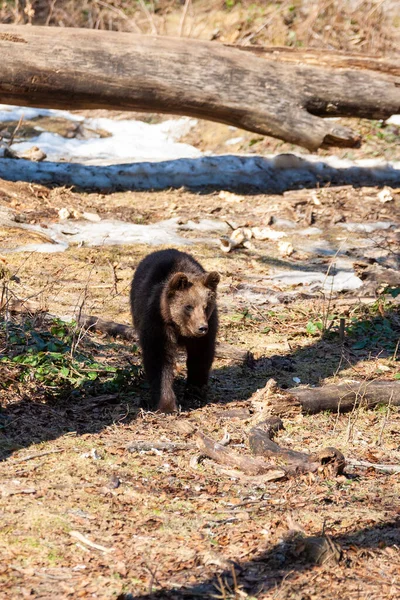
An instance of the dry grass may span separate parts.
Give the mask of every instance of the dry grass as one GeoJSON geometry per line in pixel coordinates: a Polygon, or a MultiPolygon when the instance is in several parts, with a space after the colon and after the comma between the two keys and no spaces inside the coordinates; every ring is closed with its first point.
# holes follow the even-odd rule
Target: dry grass
{"type": "MultiPolygon", "coordinates": [[[[256,409],[251,394],[273,376],[283,388],[294,386],[293,376],[313,385],[325,380],[395,378],[399,376],[397,338],[400,326],[398,308],[378,302],[369,310],[353,302],[335,305],[326,297],[269,306],[253,302],[267,274],[275,265],[286,266],[271,243],[259,243],[252,249],[221,256],[216,246],[196,244],[192,253],[209,268],[222,272],[220,340],[254,350],[257,359],[253,370],[221,359],[215,362],[208,405],[190,406],[179,415],[165,416],[144,412],[139,405],[149,392],[136,367],[141,361],[136,349],[124,342],[72,328],[75,350],[102,364],[130,368],[137,378],[103,394],[101,379],[93,387],[75,390],[62,381],[55,392],[34,377],[21,380],[22,365],[1,362],[0,413],[0,598],[66,599],[95,598],[124,600],[209,598],[274,600],[393,599],[400,597],[399,476],[349,468],[347,476],[331,480],[308,476],[261,486],[222,475],[208,460],[193,471],[189,463],[194,451],[129,453],[125,446],[137,440],[193,443],[190,432],[199,427],[215,440],[227,429],[236,452],[247,453],[248,427],[256,409]],[[314,565],[302,555],[301,545],[289,542],[287,529],[295,521],[310,535],[329,534],[341,547],[344,555],[338,565],[314,565]],[[345,344],[338,336],[339,317],[347,319],[345,344]],[[324,336],[316,325],[322,322],[331,331],[324,336]],[[366,339],[366,346],[353,348],[361,339],[366,339]]],[[[298,0],[276,2],[227,1],[35,0],[0,2],[0,21],[58,26],[79,26],[216,39],[229,43],[304,46],[381,53],[393,52],[398,24],[387,9],[389,2],[298,0]]],[[[378,189],[327,188],[304,192],[304,197],[254,195],[230,204],[214,193],[195,194],[186,190],[102,195],[22,183],[0,182],[0,201],[23,215],[27,222],[45,223],[58,218],[58,209],[67,206],[133,222],[151,223],[170,216],[219,218],[243,225],[267,224],[274,215],[306,225],[310,218],[330,236],[341,235],[332,223],[339,213],[344,220],[400,220],[400,190],[388,206],[377,201],[378,189]]],[[[57,315],[70,315],[80,309],[129,324],[128,289],[134,267],[149,249],[140,245],[134,247],[76,248],[55,256],[8,254],[0,264],[4,298],[29,298],[57,315]]],[[[399,463],[399,410],[385,407],[367,411],[360,406],[348,415],[325,414],[287,418],[278,443],[297,450],[310,451],[334,445],[351,458],[380,463],[399,463]]],[[[2,312],[1,351],[7,361],[18,349],[10,338],[13,328],[28,323],[25,341],[32,345],[32,332],[45,339],[52,322],[37,316],[35,321],[2,312]]],[[[366,124],[367,152],[397,157],[396,132],[366,124]]],[[[196,129],[197,142],[220,153],[231,132],[213,124],[214,130],[196,129]]],[[[243,133],[242,146],[231,151],[273,151],[272,143],[243,133]]],[[[10,248],[33,240],[20,230],[0,229],[0,242],[10,248]]],[[[289,264],[303,268],[316,259],[312,254],[297,252],[289,264]]],[[[388,231],[379,242],[389,244],[398,254],[398,233],[388,231]]],[[[363,245],[355,238],[349,239],[351,256],[362,259],[363,245]]],[[[178,388],[182,389],[184,365],[178,365],[178,388]]],[[[319,268],[328,268],[330,259],[319,256],[319,268]]],[[[68,359],[63,368],[82,368],[68,359]]]]}
{"type": "MultiPolygon", "coordinates": [[[[196,244],[191,252],[209,268],[222,272],[220,340],[255,350],[257,360],[253,370],[219,358],[212,373],[209,403],[203,406],[193,405],[174,417],[143,412],[138,404],[149,393],[141,376],[104,395],[99,380],[94,388],[74,390],[62,382],[56,394],[35,379],[21,381],[18,362],[13,371],[2,362],[0,433],[1,462],[0,597],[75,598],[163,599],[211,598],[272,600],[362,598],[374,600],[399,596],[398,476],[349,467],[347,476],[332,480],[307,476],[260,486],[222,475],[209,460],[192,470],[190,463],[194,450],[127,452],[126,447],[131,441],[194,443],[191,432],[198,427],[215,440],[227,429],[235,452],[247,453],[248,428],[257,409],[250,396],[272,376],[283,386],[292,387],[294,375],[306,383],[349,377],[364,380],[395,377],[399,366],[392,346],[383,353],[383,343],[373,339],[386,317],[394,336],[400,327],[397,309],[376,306],[368,311],[352,303],[328,309],[328,298],[298,300],[288,305],[257,305],[245,294],[261,284],[275,258],[273,245],[261,242],[255,249],[224,256],[211,245],[196,244]],[[340,546],[344,555],[338,566],[314,565],[301,553],[301,545],[288,541],[288,521],[297,523],[310,535],[329,534],[340,546]],[[344,347],[337,333],[338,317],[345,314],[348,326],[353,316],[362,330],[348,330],[344,347]],[[379,318],[365,348],[352,348],[369,323],[379,318]],[[327,338],[308,324],[324,320],[337,319],[327,338]]],[[[2,273],[8,294],[40,300],[55,314],[70,314],[85,302],[85,310],[129,324],[128,288],[133,268],[148,251],[146,246],[127,247],[77,248],[54,256],[7,254],[2,273]]],[[[272,210],[287,218],[300,218],[306,208],[289,197],[250,196],[237,203],[223,203],[216,193],[197,195],[185,190],[150,193],[83,194],[68,189],[2,182],[2,200],[38,222],[53,220],[61,206],[99,211],[102,216],[113,213],[128,220],[140,214],[144,222],[153,222],[172,214],[187,218],[211,216],[252,223],[268,220],[272,210]]],[[[336,446],[350,458],[381,463],[398,463],[399,410],[385,407],[367,411],[361,407],[347,415],[326,414],[288,417],[278,443],[295,450],[312,451],[325,446],[336,446]]],[[[374,219],[385,219],[385,206],[376,201],[377,189],[326,188],[318,191],[319,205],[307,191],[305,200],[313,205],[316,226],[327,227],[339,209],[352,219],[359,204],[374,219]]],[[[98,362],[134,369],[141,359],[129,344],[89,332],[76,348],[98,362]]],[[[50,324],[38,318],[33,329],[43,339],[50,324]]],[[[391,219],[398,218],[400,197],[396,194],[390,209],[391,219]]],[[[16,349],[4,336],[1,340],[3,355],[16,349]]],[[[184,365],[178,367],[178,388],[183,389],[184,365]]],[[[9,317],[9,325],[24,323],[24,317],[9,317]]]]}

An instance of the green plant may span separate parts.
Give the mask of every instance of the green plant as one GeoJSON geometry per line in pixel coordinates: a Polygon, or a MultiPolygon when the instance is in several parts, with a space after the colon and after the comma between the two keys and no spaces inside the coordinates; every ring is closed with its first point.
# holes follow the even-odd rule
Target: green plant
{"type": "MultiPolygon", "coordinates": [[[[7,329],[8,335],[6,349],[0,356],[0,361],[3,366],[14,370],[14,380],[23,383],[37,383],[49,394],[54,397],[62,396],[70,393],[75,390],[91,393],[101,391],[116,391],[129,385],[137,374],[137,368],[116,366],[94,360],[91,356],[88,348],[79,351],[72,348],[77,328],[76,323],[66,323],[58,319],[54,319],[49,324],[38,327],[29,319],[19,323],[7,322],[7,329]]],[[[5,323],[1,323],[0,328],[5,330],[5,323]]]]}
{"type": "Polygon", "coordinates": [[[314,336],[320,334],[323,330],[323,325],[322,321],[318,320],[312,321],[314,320],[309,320],[306,326],[306,331],[308,335],[314,336]]]}
{"type": "Polygon", "coordinates": [[[352,317],[350,323],[346,328],[346,332],[352,343],[352,348],[356,351],[367,347],[371,349],[376,348],[382,348],[392,353],[394,352],[400,336],[400,323],[396,312],[389,307],[383,308],[381,304],[376,303],[361,315],[352,317]],[[377,310],[379,314],[375,314],[377,310]]]}

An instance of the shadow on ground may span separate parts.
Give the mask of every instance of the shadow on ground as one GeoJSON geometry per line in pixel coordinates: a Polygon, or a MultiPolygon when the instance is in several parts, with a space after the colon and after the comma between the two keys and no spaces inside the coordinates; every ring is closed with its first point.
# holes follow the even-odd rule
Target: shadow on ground
{"type": "Polygon", "coordinates": [[[323,161],[315,162],[292,155],[280,155],[274,158],[266,158],[259,156],[218,155],[210,157],[189,158],[157,162],[144,162],[104,166],[98,165],[94,166],[76,163],[48,162],[33,163],[27,160],[0,159],[0,178],[12,181],[25,181],[54,186],[71,186],[81,189],[101,189],[103,193],[109,191],[178,189],[184,187],[205,192],[222,189],[251,194],[260,192],[271,193],[282,193],[289,190],[304,188],[314,188],[320,185],[352,185],[356,187],[390,186],[400,187],[400,170],[386,164],[374,167],[353,166],[345,167],[335,167],[323,161]]]}
{"type": "MultiPolygon", "coordinates": [[[[140,406],[148,397],[148,386],[141,376],[138,366],[139,357],[132,352],[132,347],[122,343],[116,345],[110,342],[113,349],[125,362],[115,378],[104,382],[88,380],[76,387],[68,381],[62,381],[54,388],[32,384],[33,378],[29,376],[22,385],[13,380],[16,376],[12,371],[2,371],[2,407],[0,411],[0,460],[4,460],[16,450],[38,443],[51,440],[72,432],[78,435],[98,433],[110,425],[121,422],[127,424],[136,419],[140,406]]],[[[269,378],[274,378],[280,387],[289,388],[297,385],[293,378],[300,377],[301,383],[314,385],[335,374],[364,360],[393,356],[400,336],[400,316],[397,310],[390,310],[384,315],[358,319],[353,322],[343,343],[339,341],[338,333],[332,330],[311,343],[285,355],[275,355],[262,357],[247,364],[232,364],[215,368],[212,373],[208,402],[222,405],[248,400],[256,390],[263,387],[269,378]]],[[[182,410],[186,412],[199,407],[198,400],[183,405],[182,410]]],[[[63,360],[63,353],[69,352],[69,345],[58,348],[57,360],[63,360]]],[[[178,398],[182,397],[184,383],[181,377],[177,383],[178,398]]],[[[42,333],[41,341],[47,344],[54,342],[42,333]]],[[[67,365],[73,374],[77,367],[68,361],[67,365]]],[[[95,366],[91,365],[86,369],[84,363],[84,371],[94,372],[95,366]]],[[[101,356],[101,350],[95,346],[96,354],[101,356]]],[[[65,363],[59,364],[58,369],[65,368],[65,363]]],[[[0,368],[4,370],[4,363],[0,362],[0,368]]],[[[43,350],[37,354],[43,356],[43,350]]]]}
{"type": "MultiPolygon", "coordinates": [[[[278,594],[278,588],[285,580],[289,583],[291,578],[296,574],[309,571],[315,566],[313,562],[307,559],[299,560],[298,553],[294,552],[291,542],[283,541],[250,561],[240,563],[232,562],[232,567],[202,582],[197,583],[192,586],[175,589],[163,589],[157,592],[137,596],[127,593],[119,596],[119,600],[159,600],[163,599],[176,600],[192,598],[241,598],[244,592],[254,598],[273,590],[278,594]],[[235,573],[236,583],[233,578],[233,569],[235,573]],[[221,592],[221,582],[224,588],[221,592]]],[[[342,535],[333,536],[331,540],[339,545],[345,554],[348,549],[382,550],[385,548],[398,547],[400,543],[400,520],[395,519],[391,522],[355,530],[342,535]]],[[[352,564],[352,558],[344,556],[342,560],[343,567],[333,566],[337,578],[343,584],[346,579],[346,572],[350,579],[341,597],[352,597],[357,591],[357,582],[351,581],[354,577],[354,572],[350,571],[352,564]],[[355,585],[355,590],[351,589],[355,585]]],[[[306,590],[296,589],[296,581],[291,590],[293,598],[310,598],[306,590]]],[[[336,579],[337,588],[331,588],[326,584],[326,598],[337,597],[333,591],[339,591],[340,587],[336,579]]]]}

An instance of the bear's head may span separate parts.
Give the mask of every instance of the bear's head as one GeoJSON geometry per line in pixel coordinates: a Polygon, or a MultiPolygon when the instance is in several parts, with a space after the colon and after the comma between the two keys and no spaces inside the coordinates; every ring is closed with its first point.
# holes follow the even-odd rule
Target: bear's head
{"type": "Polygon", "coordinates": [[[167,321],[172,321],[177,328],[181,336],[186,337],[202,337],[208,333],[208,321],[215,308],[216,302],[216,292],[220,277],[217,272],[213,272],[205,273],[200,276],[177,272],[172,275],[166,284],[163,306],[163,314],[167,321]]]}

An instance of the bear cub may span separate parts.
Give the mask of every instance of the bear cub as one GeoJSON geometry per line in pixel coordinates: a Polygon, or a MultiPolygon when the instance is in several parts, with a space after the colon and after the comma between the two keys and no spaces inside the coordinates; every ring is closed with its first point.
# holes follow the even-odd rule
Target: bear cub
{"type": "Polygon", "coordinates": [[[174,369],[178,347],[185,347],[187,354],[187,387],[204,389],[208,382],[209,373],[214,357],[218,318],[216,303],[216,292],[220,277],[217,272],[206,272],[200,264],[189,254],[173,249],[152,252],[139,263],[133,278],[130,297],[133,320],[142,351],[145,372],[151,387],[151,409],[169,413],[177,410],[177,402],[173,387],[174,369]]]}

